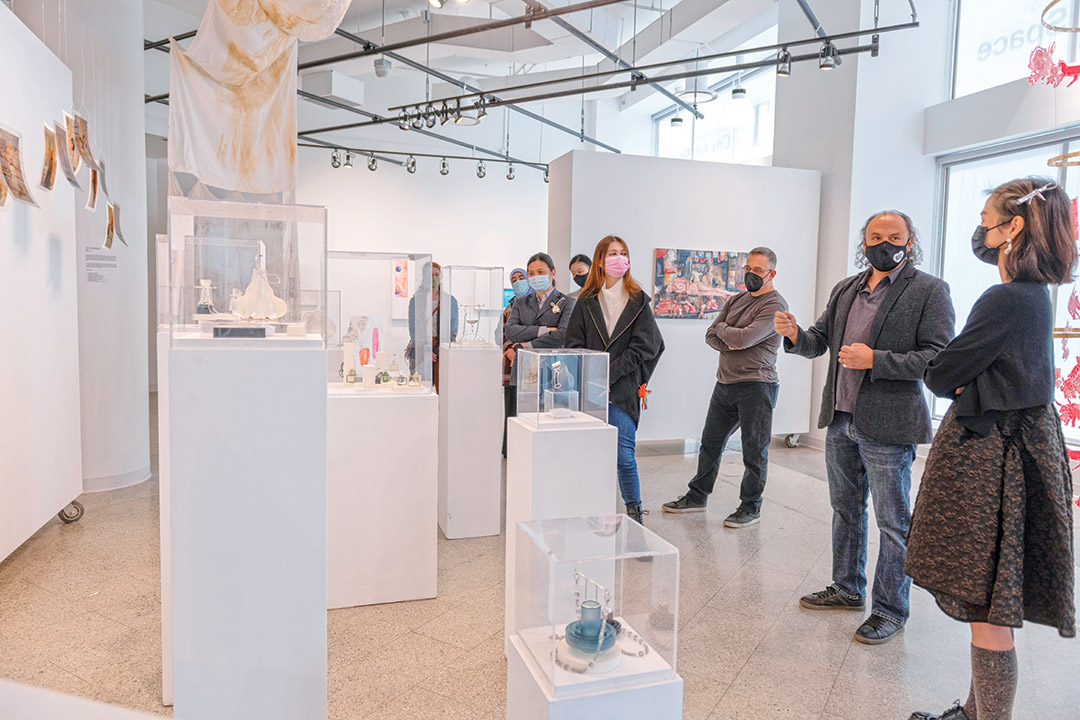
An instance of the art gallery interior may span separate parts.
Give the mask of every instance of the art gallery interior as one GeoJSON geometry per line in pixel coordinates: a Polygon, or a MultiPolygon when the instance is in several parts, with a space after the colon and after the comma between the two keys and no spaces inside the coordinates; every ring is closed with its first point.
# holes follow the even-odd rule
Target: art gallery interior
{"type": "MultiPolygon", "coordinates": [[[[972,684],[972,636],[915,577],[903,630],[877,644],[855,636],[878,598],[879,512],[863,511],[866,612],[813,612],[802,600],[835,581],[836,494],[826,429],[817,422],[837,361],[778,350],[765,490],[747,526],[730,522],[743,497],[745,426],[731,434],[704,512],[670,512],[695,475],[722,352],[704,338],[726,302],[746,294],[754,247],[775,251],[773,286],[803,329],[828,310],[838,282],[868,270],[861,237],[869,218],[889,209],[911,217],[921,250],[917,271],[948,283],[958,333],[982,294],[1002,278],[970,253],[988,191],[1013,178],[1040,175],[1075,199],[1080,195],[1080,0],[0,0],[0,291],[11,314],[0,364],[0,719],[355,720],[894,719],[963,704],[972,684]],[[625,250],[663,355],[623,362],[645,343],[617,311],[595,347],[586,340],[618,272],[594,248],[609,235],[625,250]],[[626,452],[639,475],[640,502],[626,500],[626,452]],[[633,372],[638,418],[615,403],[633,372]],[[593,258],[588,278],[575,282],[571,258],[593,258]]],[[[1080,644],[1050,625],[1027,621],[1013,635],[1019,678],[1011,716],[1019,720],[1078,718],[1080,644]]],[[[1069,466],[1080,467],[1080,297],[1069,283],[1051,286],[1056,398],[1069,466]]],[[[917,445],[907,497],[914,505],[930,456],[931,444],[917,445]]],[[[952,404],[919,385],[936,431],[952,404]]]]}

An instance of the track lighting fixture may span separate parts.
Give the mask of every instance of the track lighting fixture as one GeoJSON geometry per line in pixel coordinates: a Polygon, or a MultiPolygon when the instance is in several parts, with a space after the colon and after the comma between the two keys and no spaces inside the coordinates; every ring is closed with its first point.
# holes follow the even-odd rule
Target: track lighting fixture
{"type": "Polygon", "coordinates": [[[792,59],[791,54],[786,47],[778,52],[777,59],[777,67],[776,74],[781,77],[786,77],[790,76],[792,59]]]}
{"type": "Polygon", "coordinates": [[[682,130],[684,126],[684,119],[680,115],[676,115],[671,118],[670,122],[670,126],[672,130],[682,130]]]}
{"type": "Polygon", "coordinates": [[[549,170],[546,166],[545,168],[543,178],[544,183],[549,183],[549,170]]]}
{"type": "Polygon", "coordinates": [[[486,166],[482,160],[478,162],[476,171],[477,177],[483,179],[486,175],[486,166]]]}
{"type": "Polygon", "coordinates": [[[444,5],[444,0],[428,0],[429,4],[436,9],[442,9],[444,5]]]}
{"type": "Polygon", "coordinates": [[[453,115],[455,124],[461,124],[464,116],[462,115],[460,99],[457,101],[453,110],[453,115]]]}
{"type": "Polygon", "coordinates": [[[346,158],[343,167],[347,169],[352,169],[353,167],[352,161],[353,157],[353,152],[346,152],[346,158]]]}
{"type": "Polygon", "coordinates": [[[440,121],[440,125],[446,125],[450,121],[451,117],[451,112],[446,102],[443,102],[440,110],[439,111],[440,121]]]}
{"type": "Polygon", "coordinates": [[[449,175],[449,163],[447,159],[443,158],[440,163],[440,174],[444,176],[449,175]]]}
{"type": "Polygon", "coordinates": [[[506,176],[507,180],[515,180],[515,169],[512,163],[508,165],[508,171],[506,176]]]}
{"type": "Polygon", "coordinates": [[[414,129],[420,129],[424,126],[423,114],[418,110],[412,117],[411,122],[411,127],[414,129]]]}
{"type": "Polygon", "coordinates": [[[410,155],[406,160],[406,164],[405,166],[408,173],[413,174],[416,172],[416,158],[410,155]]]}
{"type": "Polygon", "coordinates": [[[837,49],[831,41],[827,40],[823,45],[819,54],[819,69],[824,70],[831,70],[835,69],[838,63],[839,54],[837,49]]]}
{"type": "Polygon", "coordinates": [[[339,151],[335,149],[331,155],[331,166],[333,169],[337,169],[341,167],[341,160],[340,156],[339,151]]]}
{"type": "Polygon", "coordinates": [[[436,123],[436,118],[437,112],[430,102],[424,112],[424,121],[427,128],[430,129],[434,127],[436,123]]]}
{"type": "Polygon", "coordinates": [[[410,130],[410,121],[408,113],[404,110],[402,110],[398,118],[398,125],[401,130],[410,130]]]}
{"type": "Polygon", "coordinates": [[[477,111],[477,116],[478,120],[481,120],[487,116],[486,103],[483,97],[482,97],[475,103],[475,107],[477,111]]]}
{"type": "Polygon", "coordinates": [[[374,68],[376,76],[381,79],[389,76],[392,66],[391,61],[384,57],[379,57],[374,60],[374,68]]]}
{"type": "Polygon", "coordinates": [[[368,160],[367,165],[368,169],[373,172],[377,170],[377,160],[374,156],[370,156],[368,160]]]}

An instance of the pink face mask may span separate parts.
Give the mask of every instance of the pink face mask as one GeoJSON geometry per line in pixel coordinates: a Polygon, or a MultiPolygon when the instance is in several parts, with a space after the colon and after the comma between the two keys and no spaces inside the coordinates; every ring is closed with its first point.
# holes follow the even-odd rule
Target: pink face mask
{"type": "Polygon", "coordinates": [[[629,269],[630,263],[628,257],[620,255],[615,256],[610,256],[605,259],[605,272],[614,277],[621,277],[625,275],[629,269]]]}

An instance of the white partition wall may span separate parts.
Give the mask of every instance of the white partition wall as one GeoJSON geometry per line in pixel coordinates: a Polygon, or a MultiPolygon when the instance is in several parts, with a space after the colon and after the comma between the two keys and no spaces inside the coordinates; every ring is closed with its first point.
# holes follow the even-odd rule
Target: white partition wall
{"type": "MultiPolygon", "coordinates": [[[[778,255],[776,286],[801,321],[814,321],[820,173],[813,171],[574,151],[551,163],[549,198],[549,250],[561,269],[576,252],[591,256],[597,242],[609,233],[626,240],[631,254],[631,273],[652,297],[655,248],[744,251],[760,245],[771,247],[778,255]]],[[[717,353],[703,343],[710,320],[660,319],[659,324],[667,348],[650,383],[649,410],[643,411],[637,437],[639,441],[699,438],[716,375],[717,353]]],[[[810,395],[817,391],[811,384],[811,364],[804,359],[780,355],[780,393],[774,416],[773,434],[803,433],[811,427],[810,395]]]]}
{"type": "Polygon", "coordinates": [[[0,407],[3,411],[0,459],[0,561],[6,557],[82,491],[79,385],[79,322],[76,272],[75,191],[60,175],[51,192],[38,187],[44,152],[43,122],[59,119],[71,103],[71,72],[7,8],[0,4],[0,64],[10,69],[4,82],[3,126],[22,135],[23,174],[39,207],[22,204],[9,197],[0,212],[0,296],[6,309],[3,350],[0,354],[0,407]]]}

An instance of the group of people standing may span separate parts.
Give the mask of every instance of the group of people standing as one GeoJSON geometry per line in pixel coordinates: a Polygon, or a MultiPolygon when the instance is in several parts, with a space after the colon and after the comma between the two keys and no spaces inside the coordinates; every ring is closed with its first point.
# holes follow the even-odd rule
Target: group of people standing
{"type": "MultiPolygon", "coordinates": [[[[727,528],[746,528],[761,522],[773,414],[780,388],[776,364],[780,350],[807,358],[830,356],[818,425],[826,430],[826,460],[832,521],[832,583],[799,599],[805,610],[865,612],[867,601],[868,500],[871,496],[881,539],[867,616],[853,638],[870,646],[888,642],[902,632],[909,617],[911,582],[927,589],[947,615],[970,625],[972,679],[967,701],[941,713],[915,712],[911,720],[1006,720],[1011,717],[1018,675],[1012,632],[1026,620],[1055,627],[1063,637],[1075,637],[1072,480],[1060,418],[1054,406],[1053,310],[1048,286],[1071,282],[1078,255],[1069,197],[1053,181],[1025,177],[991,190],[971,242],[975,257],[998,267],[1002,283],[990,287],[974,306],[962,331],[954,337],[955,313],[947,283],[918,269],[922,251],[912,219],[900,211],[877,212],[862,227],[858,257],[864,270],[836,284],[824,311],[813,325],[802,328],[775,286],[778,256],[767,246],[750,251],[744,269],[746,291],[729,299],[705,334],[705,343],[719,353],[717,375],[703,429],[697,467],[686,494],[662,506],[669,514],[705,511],[728,439],[740,427],[744,468],[739,505],[723,522],[727,528]],[[911,472],[917,445],[933,442],[913,513],[910,505],[911,472]],[[953,402],[935,435],[923,388],[953,402]]],[[[627,514],[640,523],[644,515],[634,451],[642,397],[665,346],[647,296],[630,274],[629,250],[618,236],[601,239],[591,258],[576,255],[569,267],[580,290],[568,296],[554,288],[555,265],[543,252],[510,274],[516,296],[505,315],[507,415],[515,409],[512,364],[520,347],[579,347],[610,353],[609,422],[618,429],[618,479],[627,514]]]]}

